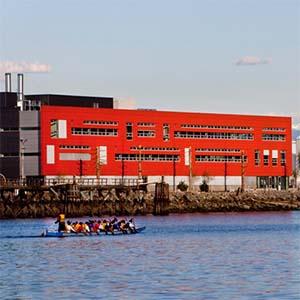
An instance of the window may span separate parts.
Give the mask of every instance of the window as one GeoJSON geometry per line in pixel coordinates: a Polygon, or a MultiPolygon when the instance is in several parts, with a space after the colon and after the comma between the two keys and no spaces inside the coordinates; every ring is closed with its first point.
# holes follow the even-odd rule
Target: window
{"type": "Polygon", "coordinates": [[[151,161],[168,162],[179,161],[179,155],[171,154],[144,154],[143,152],[140,156],[140,154],[115,154],[115,160],[118,161],[139,161],[139,156],[141,157],[141,161],[151,161]]]}
{"type": "Polygon", "coordinates": [[[118,134],[117,129],[105,128],[72,128],[72,135],[86,135],[105,136],[117,136],[118,134]]]}
{"type": "Polygon", "coordinates": [[[51,120],[50,130],[50,134],[51,138],[58,138],[58,120],[51,120]]]}
{"type": "Polygon", "coordinates": [[[263,134],[262,136],[262,140],[267,141],[269,140],[274,141],[285,141],[285,135],[283,134],[263,134]]]}
{"type": "Polygon", "coordinates": [[[132,123],[126,123],[126,139],[128,140],[132,140],[133,138],[133,132],[132,123]]]}
{"type": "Polygon", "coordinates": [[[237,126],[219,125],[209,125],[191,124],[181,124],[181,127],[184,128],[195,128],[212,129],[222,129],[239,130],[253,130],[253,127],[245,126],[237,126]]]}
{"type": "Polygon", "coordinates": [[[51,138],[67,138],[67,121],[65,120],[51,120],[50,127],[50,134],[51,138]]]}
{"type": "Polygon", "coordinates": [[[59,148],[62,149],[69,149],[88,150],[90,149],[90,146],[86,145],[59,145],[59,148]]]}
{"type": "Polygon", "coordinates": [[[268,166],[269,164],[269,155],[265,155],[264,153],[264,166],[268,166]]]}
{"type": "Polygon", "coordinates": [[[198,152],[225,152],[240,153],[241,151],[241,149],[237,149],[225,148],[196,148],[195,151],[198,152]]]}
{"type": "Polygon", "coordinates": [[[287,130],[285,128],[273,127],[265,127],[267,128],[263,128],[262,131],[279,131],[283,132],[287,130]]]}
{"type": "Polygon", "coordinates": [[[174,133],[174,137],[177,138],[201,139],[216,139],[237,140],[253,140],[253,134],[247,133],[240,133],[220,132],[202,132],[182,131],[175,131],[174,133]]]}
{"type": "Polygon", "coordinates": [[[138,122],[137,125],[141,127],[153,127],[156,125],[154,123],[148,122],[138,122]]]}
{"type": "Polygon", "coordinates": [[[139,138],[140,137],[155,137],[155,131],[151,130],[138,130],[137,134],[139,138]]]}
{"type": "MultiPolygon", "coordinates": [[[[241,163],[242,161],[242,157],[240,156],[221,155],[196,155],[196,159],[195,157],[196,162],[213,162],[215,163],[222,162],[241,163]]],[[[243,157],[243,161],[246,162],[247,162],[247,156],[244,155],[243,157]]]]}
{"type": "MultiPolygon", "coordinates": [[[[141,150],[146,151],[174,151],[178,152],[179,150],[179,148],[171,147],[141,147],[141,150]]],[[[137,151],[140,149],[136,146],[132,147],[130,147],[130,150],[133,151],[137,151]]]]}
{"type": "Polygon", "coordinates": [[[281,166],[285,166],[286,164],[286,151],[282,150],[281,152],[280,150],[280,154],[281,166]]]}
{"type": "Polygon", "coordinates": [[[169,141],[170,136],[169,135],[169,124],[163,124],[163,140],[165,141],[169,141]]]}
{"type": "Polygon", "coordinates": [[[118,122],[114,121],[109,121],[99,120],[101,121],[93,120],[85,120],[84,119],[83,124],[91,125],[95,125],[110,126],[117,126],[118,124],[118,122]]]}
{"type": "Polygon", "coordinates": [[[278,162],[278,151],[276,150],[272,150],[272,166],[277,166],[278,162]]]}
{"type": "Polygon", "coordinates": [[[260,151],[259,150],[255,150],[255,156],[254,154],[255,158],[254,157],[255,160],[255,166],[259,166],[260,164],[260,151]]]}

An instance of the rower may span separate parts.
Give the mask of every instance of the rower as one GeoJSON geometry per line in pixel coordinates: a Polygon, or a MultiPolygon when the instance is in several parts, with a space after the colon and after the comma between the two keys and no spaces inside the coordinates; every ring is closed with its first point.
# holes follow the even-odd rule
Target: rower
{"type": "Polygon", "coordinates": [[[57,218],[57,219],[55,223],[56,225],[58,222],[58,232],[65,231],[66,229],[65,219],[65,215],[64,214],[60,214],[57,218]]]}
{"type": "Polygon", "coordinates": [[[76,233],[75,229],[73,228],[70,221],[67,221],[67,225],[66,223],[65,228],[66,232],[71,233],[71,232],[76,233]]]}
{"type": "Polygon", "coordinates": [[[128,227],[131,233],[137,233],[137,232],[134,222],[133,218],[131,218],[128,222],[128,227]]]}

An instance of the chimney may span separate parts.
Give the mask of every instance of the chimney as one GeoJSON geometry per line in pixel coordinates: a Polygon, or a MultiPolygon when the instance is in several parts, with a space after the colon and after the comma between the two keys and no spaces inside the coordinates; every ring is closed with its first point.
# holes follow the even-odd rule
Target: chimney
{"type": "Polygon", "coordinates": [[[18,102],[18,106],[19,106],[21,111],[23,110],[24,106],[24,79],[23,74],[17,74],[17,81],[18,85],[17,86],[18,102]]]}
{"type": "Polygon", "coordinates": [[[5,73],[5,92],[9,92],[10,94],[11,90],[11,73],[5,73]]]}

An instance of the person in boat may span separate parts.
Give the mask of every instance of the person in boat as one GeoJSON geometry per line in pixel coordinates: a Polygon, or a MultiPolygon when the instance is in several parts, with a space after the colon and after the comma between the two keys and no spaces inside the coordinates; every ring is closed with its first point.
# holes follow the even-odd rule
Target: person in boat
{"type": "Polygon", "coordinates": [[[119,229],[123,234],[127,234],[128,233],[127,228],[128,230],[128,226],[125,220],[123,219],[118,222],[119,229]]]}
{"type": "Polygon", "coordinates": [[[128,228],[131,233],[137,233],[137,232],[133,218],[131,218],[128,222],[128,228]]]}
{"type": "Polygon", "coordinates": [[[110,221],[112,228],[111,227],[112,231],[116,230],[117,231],[121,230],[120,229],[118,220],[115,216],[111,222],[110,221]]]}
{"type": "Polygon", "coordinates": [[[80,232],[81,230],[81,223],[80,225],[78,221],[76,221],[73,226],[73,227],[76,232],[80,232]]]}
{"type": "Polygon", "coordinates": [[[56,222],[54,223],[57,224],[58,222],[58,232],[66,231],[65,216],[64,214],[60,214],[57,218],[56,222]]]}
{"type": "Polygon", "coordinates": [[[90,231],[89,222],[85,222],[84,224],[83,222],[82,228],[83,228],[82,232],[89,233],[90,233],[90,231]]]}
{"type": "Polygon", "coordinates": [[[100,221],[99,230],[101,232],[105,232],[106,228],[106,223],[108,222],[104,219],[101,223],[100,221]]]}
{"type": "Polygon", "coordinates": [[[67,221],[67,224],[65,226],[65,231],[68,233],[72,233],[70,232],[76,233],[75,229],[73,228],[70,221],[67,221]]]}
{"type": "Polygon", "coordinates": [[[96,221],[94,222],[92,231],[96,233],[99,233],[99,230],[101,222],[99,219],[98,221],[96,221]]]}

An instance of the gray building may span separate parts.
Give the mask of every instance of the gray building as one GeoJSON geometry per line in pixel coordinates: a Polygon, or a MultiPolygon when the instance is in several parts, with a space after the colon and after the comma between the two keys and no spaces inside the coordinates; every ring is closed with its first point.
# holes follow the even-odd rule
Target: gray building
{"type": "Polygon", "coordinates": [[[18,74],[18,85],[17,92],[11,92],[11,73],[5,73],[5,92],[0,92],[0,174],[12,179],[29,177],[40,177],[40,107],[43,105],[68,106],[90,107],[99,108],[113,108],[115,100],[111,97],[93,97],[66,95],[40,94],[36,95],[24,95],[23,85],[24,81],[23,74],[18,74]]]}

